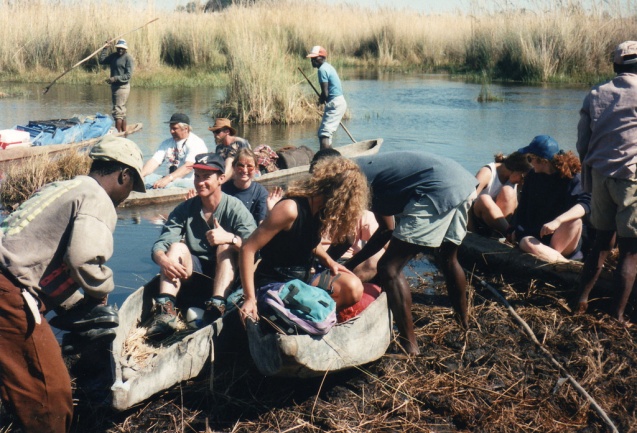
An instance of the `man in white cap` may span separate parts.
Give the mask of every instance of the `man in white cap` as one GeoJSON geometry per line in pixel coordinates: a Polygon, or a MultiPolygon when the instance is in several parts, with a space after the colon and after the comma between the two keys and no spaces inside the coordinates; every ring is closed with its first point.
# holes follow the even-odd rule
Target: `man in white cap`
{"type": "Polygon", "coordinates": [[[174,113],[168,121],[171,137],[163,141],[151,159],[143,167],[142,174],[146,184],[155,188],[163,188],[171,186],[186,188],[193,188],[194,173],[192,168],[197,154],[207,153],[207,147],[203,140],[192,131],[189,117],[182,113],[174,113]],[[168,173],[164,175],[153,174],[165,161],[169,162],[168,173]]]}
{"type": "Polygon", "coordinates": [[[347,104],[344,97],[340,79],[336,71],[333,66],[326,62],[327,53],[326,49],[320,46],[314,46],[310,52],[306,57],[311,59],[312,66],[318,69],[318,80],[320,85],[321,91],[319,98],[319,104],[324,104],[324,111],[320,127],[318,133],[320,148],[323,149],[331,147],[333,133],[337,130],[343,116],[347,108],[347,104]]]}
{"type": "Polygon", "coordinates": [[[72,421],[73,407],[70,377],[63,360],[59,345],[44,315],[53,308],[64,316],[58,308],[81,288],[85,299],[66,313],[75,317],[70,330],[81,332],[90,343],[98,338],[112,340],[118,321],[115,312],[105,305],[107,296],[114,288],[112,269],[104,265],[113,253],[113,233],[117,220],[115,207],[125,199],[131,191],[146,192],[141,178],[142,154],[137,145],[128,139],[109,136],[96,145],[89,154],[93,160],[89,176],[78,176],[70,180],[54,182],[45,186],[5,219],[0,226],[0,354],[0,392],[6,408],[11,408],[24,432],[68,432],[72,421]],[[88,328],[98,329],[93,333],[87,332],[88,328]]]}
{"type": "Polygon", "coordinates": [[[113,110],[112,115],[115,120],[117,132],[125,132],[127,127],[126,116],[126,104],[130,91],[130,82],[133,72],[134,65],[132,56],[127,52],[128,48],[126,41],[120,38],[115,44],[116,52],[109,54],[110,51],[108,46],[104,47],[100,55],[99,64],[110,66],[110,78],[106,79],[106,83],[111,85],[113,110]]]}
{"type": "Polygon", "coordinates": [[[584,100],[580,113],[577,147],[582,163],[583,180],[585,189],[592,194],[591,222],[596,230],[595,243],[585,261],[575,313],[584,313],[588,305],[588,297],[598,278],[607,257],[617,240],[619,255],[615,273],[615,303],[612,314],[620,323],[628,323],[624,311],[633,288],[637,272],[637,185],[637,96],[637,41],[625,41],[615,48],[613,64],[616,77],[609,81],[593,88],[584,100]]]}

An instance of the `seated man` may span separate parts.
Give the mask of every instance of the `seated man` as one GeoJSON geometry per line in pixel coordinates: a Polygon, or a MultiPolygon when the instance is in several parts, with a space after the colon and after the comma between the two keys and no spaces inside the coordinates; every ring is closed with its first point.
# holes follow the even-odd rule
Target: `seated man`
{"type": "Polygon", "coordinates": [[[161,267],[159,295],[155,299],[154,316],[147,333],[148,338],[160,340],[171,334],[178,323],[175,302],[182,280],[190,277],[194,271],[213,277],[212,297],[208,303],[209,317],[211,321],[221,316],[225,310],[225,298],[230,292],[237,275],[237,254],[243,242],[257,227],[253,217],[241,201],[222,192],[221,185],[225,179],[224,170],[224,160],[214,153],[198,154],[193,165],[197,196],[189,199],[177,206],[170,214],[163,228],[161,235],[152,248],[152,258],[161,267]]]}
{"type": "Polygon", "coordinates": [[[238,151],[243,148],[251,149],[250,143],[246,139],[236,136],[236,129],[231,126],[231,121],[226,118],[216,118],[214,125],[208,128],[214,135],[215,141],[217,145],[215,151],[219,155],[225,160],[225,169],[226,179],[230,179],[232,177],[233,171],[232,165],[238,151]]]}
{"type": "Polygon", "coordinates": [[[517,151],[505,157],[501,154],[497,154],[494,162],[484,166],[476,174],[479,184],[477,188],[478,196],[471,207],[468,225],[468,230],[484,235],[491,235],[495,230],[501,237],[505,235],[511,218],[517,206],[517,187],[532,168],[526,156],[517,151]]]}
{"type": "Polygon", "coordinates": [[[142,174],[148,187],[157,188],[164,188],[168,186],[191,188],[193,180],[192,166],[196,155],[209,152],[203,140],[194,134],[190,125],[190,120],[188,116],[182,113],[174,113],[169,120],[171,138],[162,142],[153,156],[143,167],[142,174]],[[168,173],[164,176],[153,174],[164,161],[168,161],[169,165],[168,173]]]}

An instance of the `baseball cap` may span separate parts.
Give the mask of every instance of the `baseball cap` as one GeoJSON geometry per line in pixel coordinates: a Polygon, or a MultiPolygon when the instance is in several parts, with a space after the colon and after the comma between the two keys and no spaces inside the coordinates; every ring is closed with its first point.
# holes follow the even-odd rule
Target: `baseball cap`
{"type": "Polygon", "coordinates": [[[171,124],[182,123],[190,125],[190,121],[189,117],[185,114],[181,113],[174,113],[171,117],[169,121],[167,123],[171,124]]]}
{"type": "Polygon", "coordinates": [[[620,65],[624,65],[633,64],[637,63],[637,41],[625,41],[617,46],[614,53],[614,63],[620,65]],[[630,56],[632,57],[629,60],[624,58],[630,56]]]}
{"type": "Polygon", "coordinates": [[[547,135],[539,135],[534,138],[530,144],[525,147],[519,149],[518,152],[525,154],[532,154],[541,158],[545,159],[550,160],[560,151],[559,146],[556,140],[551,137],[547,135]]]}
{"type": "Polygon", "coordinates": [[[136,173],[133,190],[144,193],[146,191],[141,173],[142,172],[143,160],[142,153],[136,144],[131,140],[121,137],[115,137],[111,135],[107,135],[91,149],[89,155],[93,160],[114,161],[122,163],[132,168],[136,173]]]}
{"type": "Polygon", "coordinates": [[[194,169],[199,169],[213,171],[220,171],[223,175],[225,172],[225,162],[223,158],[212,151],[211,153],[199,154],[195,158],[195,162],[193,166],[194,169]]]}
{"type": "Polygon", "coordinates": [[[308,58],[321,57],[327,57],[327,53],[326,49],[320,46],[314,46],[306,57],[308,58]]]}

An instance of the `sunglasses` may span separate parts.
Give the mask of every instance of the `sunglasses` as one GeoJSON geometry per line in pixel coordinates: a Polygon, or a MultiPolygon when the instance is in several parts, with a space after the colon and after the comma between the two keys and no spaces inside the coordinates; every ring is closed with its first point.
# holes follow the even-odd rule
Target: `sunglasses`
{"type": "Polygon", "coordinates": [[[226,131],[225,129],[219,129],[215,131],[213,131],[214,136],[215,135],[217,135],[223,132],[227,132],[226,131]]]}

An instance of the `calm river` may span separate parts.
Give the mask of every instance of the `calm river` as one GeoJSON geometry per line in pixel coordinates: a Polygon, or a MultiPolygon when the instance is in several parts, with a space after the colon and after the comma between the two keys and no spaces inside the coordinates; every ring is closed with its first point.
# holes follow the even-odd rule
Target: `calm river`
{"type": "MultiPolygon", "coordinates": [[[[402,149],[423,149],[455,159],[472,172],[491,161],[494,153],[501,151],[507,153],[526,145],[536,134],[551,134],[565,149],[574,151],[579,108],[588,88],[547,86],[491,85],[490,92],[503,98],[503,102],[477,103],[481,85],[450,80],[443,76],[383,74],[369,79],[348,79],[343,84],[351,115],[345,126],[357,140],[383,137],[384,143],[381,152],[402,149]]],[[[195,132],[214,150],[213,136],[207,129],[211,119],[210,111],[223,94],[223,89],[198,88],[190,89],[138,89],[133,87],[128,104],[129,123],[142,122],[144,129],[130,138],[137,143],[147,159],[162,140],[169,137],[167,122],[173,112],[183,112],[189,115],[195,132]]],[[[120,304],[129,293],[150,279],[159,270],[150,258],[150,249],[161,228],[161,216],[170,212],[170,207],[137,210],[121,210],[115,237],[115,253],[109,264],[115,271],[116,290],[109,301],[120,304]]],[[[2,87],[24,90],[22,97],[0,99],[0,114],[4,128],[37,120],[70,117],[75,114],[110,113],[110,91],[108,86],[71,86],[55,84],[46,96],[41,94],[43,85],[12,85],[4,83],[2,87]]],[[[253,145],[265,143],[277,148],[290,144],[318,148],[316,136],[317,123],[291,127],[261,126],[239,127],[239,135],[248,139],[253,145]]],[[[349,137],[340,130],[333,141],[336,146],[350,143],[349,137]]]]}

